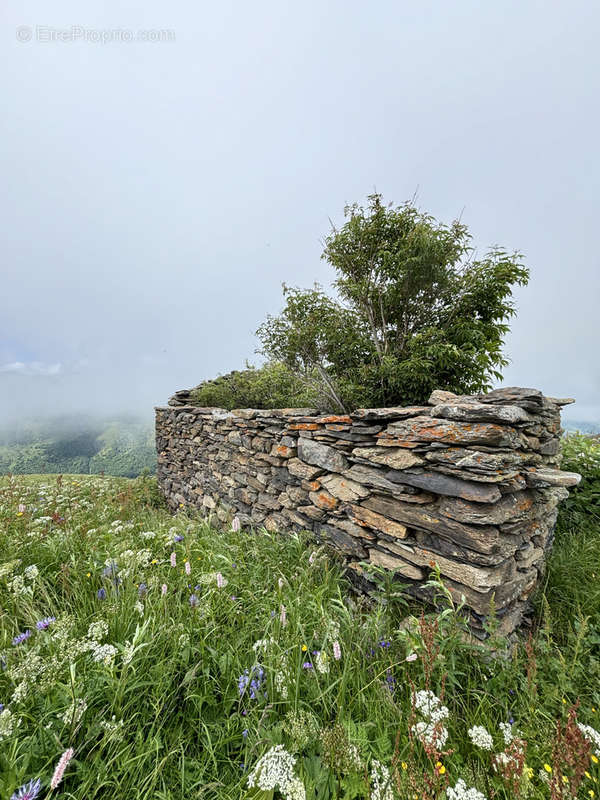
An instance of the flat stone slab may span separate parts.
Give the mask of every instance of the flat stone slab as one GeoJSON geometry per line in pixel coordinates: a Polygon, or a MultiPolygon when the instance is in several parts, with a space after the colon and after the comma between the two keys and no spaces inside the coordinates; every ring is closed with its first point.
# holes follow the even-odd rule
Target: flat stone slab
{"type": "Polygon", "coordinates": [[[432,493],[461,498],[475,502],[484,503],[496,503],[502,496],[497,486],[462,480],[438,472],[426,471],[415,473],[404,471],[388,470],[384,476],[393,483],[409,484],[408,485],[426,490],[432,493]]]}

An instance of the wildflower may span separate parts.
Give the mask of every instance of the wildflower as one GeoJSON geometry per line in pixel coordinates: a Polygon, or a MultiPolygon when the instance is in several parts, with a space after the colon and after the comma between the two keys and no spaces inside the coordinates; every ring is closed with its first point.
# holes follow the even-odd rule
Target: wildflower
{"type": "Polygon", "coordinates": [[[102,586],[97,592],[97,599],[102,600],[106,599],[107,593],[106,594],[106,589],[102,586]]]}
{"type": "Polygon", "coordinates": [[[170,555],[170,563],[171,567],[176,567],[176,552],[174,551],[172,551],[170,555]]]}
{"type": "Polygon", "coordinates": [[[195,609],[198,605],[198,597],[194,594],[192,594],[189,599],[190,606],[195,609]]]}
{"type": "Polygon", "coordinates": [[[377,760],[371,761],[371,770],[370,774],[371,784],[371,792],[370,796],[371,800],[394,800],[394,794],[391,781],[391,777],[389,769],[377,760]]]}
{"type": "Polygon", "coordinates": [[[41,780],[39,779],[29,781],[29,783],[23,785],[11,796],[11,800],[34,800],[39,794],[41,787],[41,780]]]}
{"type": "Polygon", "coordinates": [[[427,719],[435,723],[447,718],[449,715],[448,707],[441,705],[441,700],[430,690],[420,690],[413,697],[413,701],[416,709],[427,719]]]}
{"type": "MultiPolygon", "coordinates": [[[[4,708],[0,713],[0,742],[4,739],[9,737],[12,735],[15,725],[15,718],[10,709],[4,708]]],[[[20,720],[16,720],[17,727],[20,723],[20,720]]]]}
{"type": "Polygon", "coordinates": [[[162,584],[161,589],[161,595],[164,596],[167,594],[167,584],[162,584]]]}
{"type": "Polygon", "coordinates": [[[73,748],[69,748],[62,755],[56,767],[49,787],[53,790],[57,788],[63,777],[66,768],[74,755],[74,751],[73,748]]]}
{"type": "Polygon", "coordinates": [[[93,622],[89,625],[88,630],[87,637],[95,642],[99,642],[103,639],[108,635],[108,627],[107,623],[103,620],[98,620],[100,621],[93,622]]]}
{"type": "Polygon", "coordinates": [[[61,717],[61,719],[65,725],[76,725],[80,720],[87,709],[87,703],[83,698],[79,698],[72,702],[61,717]]]}
{"type": "Polygon", "coordinates": [[[140,583],[139,587],[138,588],[138,595],[140,598],[145,596],[147,593],[147,585],[144,583],[140,583]]]}
{"type": "Polygon", "coordinates": [[[386,649],[390,647],[391,647],[391,641],[387,640],[380,640],[379,642],[379,646],[382,648],[386,649]]]}
{"type": "Polygon", "coordinates": [[[492,737],[485,727],[481,726],[474,726],[468,730],[468,734],[473,744],[482,749],[490,751],[493,749],[493,741],[492,737]]]}
{"type": "Polygon", "coordinates": [[[438,775],[442,775],[445,774],[446,770],[445,766],[439,761],[435,763],[435,770],[438,775]]]}
{"type": "Polygon", "coordinates": [[[46,617],[36,623],[36,627],[38,631],[46,630],[50,625],[56,621],[56,617],[46,617]]]}
{"type": "Polygon", "coordinates": [[[248,786],[252,788],[256,787],[261,790],[267,792],[278,789],[286,800],[305,800],[306,795],[304,786],[300,780],[294,773],[296,759],[293,755],[286,751],[283,745],[279,744],[271,748],[266,754],[261,757],[248,777],[248,786]]]}
{"type": "Polygon", "coordinates": [[[339,661],[341,658],[341,650],[340,645],[338,641],[333,642],[333,653],[334,659],[339,661]]]}
{"type": "Polygon", "coordinates": [[[191,566],[190,562],[186,560],[185,563],[185,573],[189,576],[191,573],[191,566]]]}
{"type": "Polygon", "coordinates": [[[38,577],[39,573],[38,567],[35,565],[30,565],[24,569],[24,575],[27,580],[33,581],[38,577]]]}
{"type": "Polygon", "coordinates": [[[26,506],[23,504],[19,504],[18,508],[18,512],[23,513],[25,513],[26,510],[26,506]]]}
{"type": "Polygon", "coordinates": [[[308,560],[311,565],[313,564],[317,556],[317,552],[313,551],[310,556],[308,560]]]}
{"type": "Polygon", "coordinates": [[[544,764],[544,769],[546,772],[550,774],[552,772],[552,768],[549,764],[545,763],[544,764]]]}
{"type": "Polygon", "coordinates": [[[287,625],[287,621],[286,608],[283,604],[280,607],[280,623],[283,628],[287,625]]]}
{"type": "Polygon", "coordinates": [[[413,652],[406,656],[405,661],[410,662],[414,662],[416,659],[417,661],[418,656],[417,654],[413,652]]]}
{"type": "Polygon", "coordinates": [[[592,727],[584,724],[578,723],[578,727],[583,734],[586,739],[596,748],[595,755],[600,757],[600,733],[592,727]]]}
{"type": "Polygon", "coordinates": [[[100,645],[98,642],[92,649],[93,657],[95,662],[104,664],[106,666],[112,666],[115,657],[117,653],[116,649],[113,645],[109,644],[100,645]]]}
{"type": "Polygon", "coordinates": [[[13,646],[17,646],[21,644],[27,640],[31,635],[31,630],[27,630],[24,632],[19,634],[13,638],[12,643],[13,646]]]}
{"type": "Polygon", "coordinates": [[[239,532],[241,528],[241,522],[240,520],[237,516],[233,518],[231,528],[233,532],[239,532]]]}
{"type": "MultiPolygon", "coordinates": [[[[245,693],[247,688],[250,699],[254,700],[258,699],[258,693],[262,690],[265,679],[265,673],[263,668],[259,665],[255,665],[251,670],[245,669],[238,679],[238,688],[240,697],[245,693]]],[[[264,695],[266,698],[266,691],[264,695]]]]}
{"type": "Polygon", "coordinates": [[[243,738],[247,738],[248,734],[248,729],[244,729],[242,732],[242,734],[243,738]]]}
{"type": "Polygon", "coordinates": [[[306,644],[303,644],[301,648],[302,652],[307,652],[308,648],[306,644]]]}
{"type": "Polygon", "coordinates": [[[510,745],[513,740],[512,723],[507,723],[502,722],[498,725],[503,735],[504,741],[507,746],[510,745]]]}
{"type": "Polygon", "coordinates": [[[438,723],[419,721],[411,729],[412,731],[422,743],[426,747],[441,750],[447,741],[448,735],[447,729],[438,723]]]}
{"type": "Polygon", "coordinates": [[[217,587],[220,588],[224,588],[227,584],[228,581],[223,576],[220,572],[216,572],[216,579],[217,587]]]}
{"type": "Polygon", "coordinates": [[[313,669],[313,664],[307,661],[302,664],[303,669],[309,670],[313,669]]]}
{"type": "Polygon", "coordinates": [[[135,604],[135,609],[141,617],[144,615],[144,604],[140,601],[138,600],[135,604]]]}
{"type": "Polygon", "coordinates": [[[446,794],[447,800],[486,800],[485,796],[475,788],[467,788],[465,781],[463,779],[459,779],[454,788],[448,787],[446,790],[446,794]]]}
{"type": "Polygon", "coordinates": [[[184,538],[182,535],[176,534],[173,537],[173,541],[176,543],[182,542],[184,538]]]}
{"type": "Polygon", "coordinates": [[[391,670],[388,668],[386,671],[385,685],[392,695],[394,693],[396,686],[396,680],[391,670]]]}

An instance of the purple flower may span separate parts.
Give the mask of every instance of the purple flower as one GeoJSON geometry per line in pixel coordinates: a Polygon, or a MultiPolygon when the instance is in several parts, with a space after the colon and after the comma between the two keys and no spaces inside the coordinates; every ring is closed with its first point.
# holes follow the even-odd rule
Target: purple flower
{"type": "Polygon", "coordinates": [[[175,543],[177,543],[183,541],[184,537],[181,535],[174,535],[174,537],[173,538],[175,543]]]}
{"type": "Polygon", "coordinates": [[[140,598],[145,596],[147,593],[147,587],[145,583],[140,583],[140,584],[138,588],[138,594],[140,598]]]}
{"type": "Polygon", "coordinates": [[[244,695],[247,689],[250,699],[254,700],[258,699],[259,694],[262,690],[266,698],[266,693],[263,689],[265,678],[265,674],[264,669],[259,665],[255,665],[251,670],[245,669],[238,679],[238,688],[240,697],[244,695]]]}
{"type": "Polygon", "coordinates": [[[39,794],[41,787],[41,780],[39,779],[29,781],[29,783],[23,785],[11,796],[11,800],[34,800],[39,794]]]}
{"type": "Polygon", "coordinates": [[[105,599],[107,595],[105,587],[101,587],[97,592],[97,597],[100,601],[105,599]]]}
{"type": "Polygon", "coordinates": [[[313,669],[313,667],[312,663],[308,662],[304,662],[302,666],[303,668],[308,670],[313,669]]]}
{"type": "Polygon", "coordinates": [[[46,630],[50,625],[56,621],[56,617],[46,617],[36,623],[36,627],[38,631],[46,630]]]}
{"type": "Polygon", "coordinates": [[[189,599],[190,606],[193,608],[196,608],[198,604],[198,597],[194,594],[192,594],[189,599]]]}
{"type": "Polygon", "coordinates": [[[391,641],[385,640],[383,639],[379,641],[379,646],[382,648],[387,648],[391,647],[391,641]]]}
{"type": "Polygon", "coordinates": [[[1,713],[4,709],[4,704],[2,703],[0,703],[0,711],[1,713]]]}
{"type": "Polygon", "coordinates": [[[105,567],[102,573],[104,577],[115,577],[118,571],[118,567],[114,559],[110,564],[105,567]]]}
{"type": "Polygon", "coordinates": [[[247,738],[248,734],[248,729],[245,729],[244,731],[243,729],[242,736],[245,738],[247,738]]]}
{"type": "Polygon", "coordinates": [[[27,640],[31,635],[31,630],[26,630],[26,631],[17,635],[12,641],[13,646],[17,646],[21,644],[27,640]]]}
{"type": "Polygon", "coordinates": [[[386,673],[385,684],[389,690],[392,695],[395,691],[396,685],[396,680],[393,675],[391,670],[387,668],[386,673]]]}

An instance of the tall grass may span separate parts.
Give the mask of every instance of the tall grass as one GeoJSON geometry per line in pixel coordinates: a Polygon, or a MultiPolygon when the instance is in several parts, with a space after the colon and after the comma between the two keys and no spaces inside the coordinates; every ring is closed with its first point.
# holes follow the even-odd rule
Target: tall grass
{"type": "Polygon", "coordinates": [[[597,749],[569,719],[600,729],[600,520],[594,511],[587,512],[588,495],[598,490],[597,476],[588,468],[588,477],[561,514],[554,549],[536,599],[531,631],[515,642],[494,641],[483,647],[466,639],[460,617],[435,573],[430,578],[446,610],[413,614],[385,581],[374,603],[352,595],[337,562],[303,535],[278,535],[263,531],[218,530],[182,510],[173,518],[163,507],[151,479],[7,477],[0,484],[0,644],[3,669],[0,686],[0,796],[8,798],[30,780],[41,778],[39,797],[100,798],[346,798],[587,797],[599,792],[597,749]],[[447,709],[427,732],[428,717],[417,700],[425,689],[435,694],[434,707],[447,709]],[[75,752],[57,789],[49,790],[59,756],[71,746],[75,752]],[[281,771],[281,784],[265,791],[248,784],[268,785],[267,770],[281,771]],[[292,760],[275,751],[262,771],[260,758],[281,744],[292,760]],[[492,738],[492,750],[476,746],[488,741],[472,727],[483,726],[492,738]],[[482,795],[462,793],[460,779],[482,795]],[[297,783],[285,783],[286,762],[297,783]]]}

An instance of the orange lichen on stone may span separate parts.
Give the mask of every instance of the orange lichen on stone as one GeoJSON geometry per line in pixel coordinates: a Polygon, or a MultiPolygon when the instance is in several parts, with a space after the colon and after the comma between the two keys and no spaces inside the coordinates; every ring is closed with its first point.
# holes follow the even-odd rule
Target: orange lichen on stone
{"type": "Polygon", "coordinates": [[[352,420],[350,416],[344,415],[329,415],[327,416],[319,417],[319,422],[324,424],[335,423],[339,423],[352,424],[352,420]]]}
{"type": "Polygon", "coordinates": [[[332,510],[336,508],[338,504],[338,500],[324,490],[318,492],[310,493],[310,498],[313,504],[320,508],[327,510],[332,510]]]}
{"type": "Polygon", "coordinates": [[[320,425],[316,423],[295,423],[288,426],[290,430],[318,430],[320,427],[320,425]]]}

